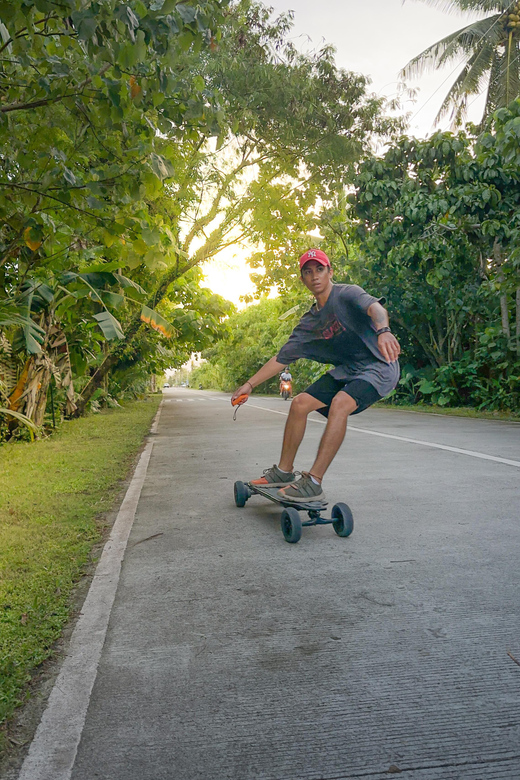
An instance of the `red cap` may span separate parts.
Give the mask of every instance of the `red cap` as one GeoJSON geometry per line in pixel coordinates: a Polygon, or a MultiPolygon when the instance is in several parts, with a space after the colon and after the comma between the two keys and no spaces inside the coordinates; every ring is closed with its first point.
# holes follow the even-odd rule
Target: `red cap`
{"type": "Polygon", "coordinates": [[[308,262],[313,260],[324,266],[332,267],[330,261],[327,255],[322,250],[316,249],[311,249],[306,252],[300,257],[299,262],[300,270],[308,262]]]}

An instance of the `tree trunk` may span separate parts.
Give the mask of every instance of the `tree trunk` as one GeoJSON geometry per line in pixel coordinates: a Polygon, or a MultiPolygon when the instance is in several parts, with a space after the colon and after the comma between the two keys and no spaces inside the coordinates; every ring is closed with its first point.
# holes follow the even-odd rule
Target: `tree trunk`
{"type": "Polygon", "coordinates": [[[518,356],[520,356],[520,287],[517,287],[516,292],[516,351],[518,356]]]}
{"type": "Polygon", "coordinates": [[[0,330],[0,397],[2,405],[16,384],[16,369],[13,361],[11,343],[0,330]]]}
{"type": "MultiPolygon", "coordinates": [[[[53,371],[52,363],[47,354],[47,348],[52,319],[50,315],[46,314],[41,317],[40,325],[45,331],[45,338],[40,352],[29,357],[16,386],[9,397],[9,408],[24,414],[39,427],[43,424],[49,386],[53,371]]],[[[8,426],[13,430],[20,424],[14,418],[8,426]]]]}
{"type": "MultiPolygon", "coordinates": [[[[125,351],[130,345],[142,326],[141,314],[140,312],[132,318],[123,338],[113,347],[93,374],[77,400],[77,408],[72,416],[78,417],[84,414],[87,404],[96,390],[102,385],[104,378],[121,360],[125,351]]],[[[163,300],[170,285],[197,263],[191,262],[179,269],[178,264],[163,276],[156,290],[146,303],[147,307],[154,308],[163,300]]]]}
{"type": "MultiPolygon", "coordinates": [[[[66,414],[71,415],[76,408],[71,366],[67,340],[59,325],[53,323],[53,314],[46,314],[40,323],[46,332],[45,338],[41,352],[30,356],[18,381],[9,398],[9,409],[23,413],[28,417],[39,427],[43,425],[49,387],[53,375],[55,376],[57,387],[63,388],[66,393],[66,414]]],[[[14,418],[10,424],[11,431],[20,424],[14,418]]]]}
{"type": "MultiPolygon", "coordinates": [[[[501,321],[502,325],[502,329],[507,338],[509,342],[511,336],[510,332],[509,319],[509,314],[507,300],[507,296],[504,292],[500,297],[501,321]]],[[[503,273],[502,276],[503,279],[503,273]]]]}
{"type": "MultiPolygon", "coordinates": [[[[511,335],[510,330],[508,305],[506,292],[501,292],[500,297],[500,306],[502,330],[509,342],[511,335]]],[[[502,266],[503,262],[501,247],[500,243],[495,239],[493,250],[494,254],[495,265],[497,272],[497,277],[501,287],[505,281],[505,279],[502,266]]]]}
{"type": "MultiPolygon", "coordinates": [[[[49,386],[52,375],[52,363],[43,351],[30,357],[27,362],[21,377],[10,398],[9,408],[24,414],[39,427],[43,424],[49,386]]],[[[12,430],[18,426],[18,422],[15,418],[9,426],[12,430]]]]}
{"type": "Polygon", "coordinates": [[[422,337],[415,328],[411,328],[404,320],[393,312],[392,313],[392,320],[394,320],[416,340],[423,350],[429,361],[432,366],[437,367],[441,365],[438,360],[436,352],[433,351],[427,340],[422,337]]]}

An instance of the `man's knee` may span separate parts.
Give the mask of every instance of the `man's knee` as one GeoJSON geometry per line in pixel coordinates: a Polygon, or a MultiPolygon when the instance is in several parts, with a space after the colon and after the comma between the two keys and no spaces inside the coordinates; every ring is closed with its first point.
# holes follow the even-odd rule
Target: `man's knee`
{"type": "Polygon", "coordinates": [[[301,415],[307,415],[316,408],[316,399],[306,393],[300,393],[292,399],[291,406],[291,412],[301,415]]]}
{"type": "Polygon", "coordinates": [[[339,391],[332,401],[330,408],[329,417],[336,413],[343,415],[350,415],[356,410],[358,405],[356,401],[349,395],[345,392],[339,391]]]}

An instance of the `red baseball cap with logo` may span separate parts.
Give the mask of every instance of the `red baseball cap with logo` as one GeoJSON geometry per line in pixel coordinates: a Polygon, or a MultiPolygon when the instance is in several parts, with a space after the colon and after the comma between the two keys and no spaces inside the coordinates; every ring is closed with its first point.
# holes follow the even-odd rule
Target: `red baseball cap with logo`
{"type": "Polygon", "coordinates": [[[300,270],[308,262],[313,260],[324,266],[332,267],[330,261],[327,255],[322,250],[316,249],[310,249],[300,257],[299,262],[300,270]]]}

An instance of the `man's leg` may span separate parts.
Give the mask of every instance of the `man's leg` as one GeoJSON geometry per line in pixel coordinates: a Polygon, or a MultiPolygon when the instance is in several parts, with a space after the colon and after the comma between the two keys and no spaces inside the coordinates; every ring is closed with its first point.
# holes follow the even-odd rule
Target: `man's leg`
{"type": "Polygon", "coordinates": [[[348,416],[356,410],[358,405],[356,401],[344,391],[340,391],[334,398],[331,404],[326,427],[320,442],[317,456],[315,462],[310,470],[310,474],[321,481],[324,475],[338,451],[344,439],[346,432],[348,416]]]}
{"type": "Polygon", "coordinates": [[[304,435],[306,427],[307,417],[310,412],[325,407],[325,404],[314,397],[306,393],[301,393],[292,400],[289,413],[284,432],[284,436],[281,455],[279,463],[279,468],[285,472],[292,472],[293,470],[295,457],[304,435]]]}

